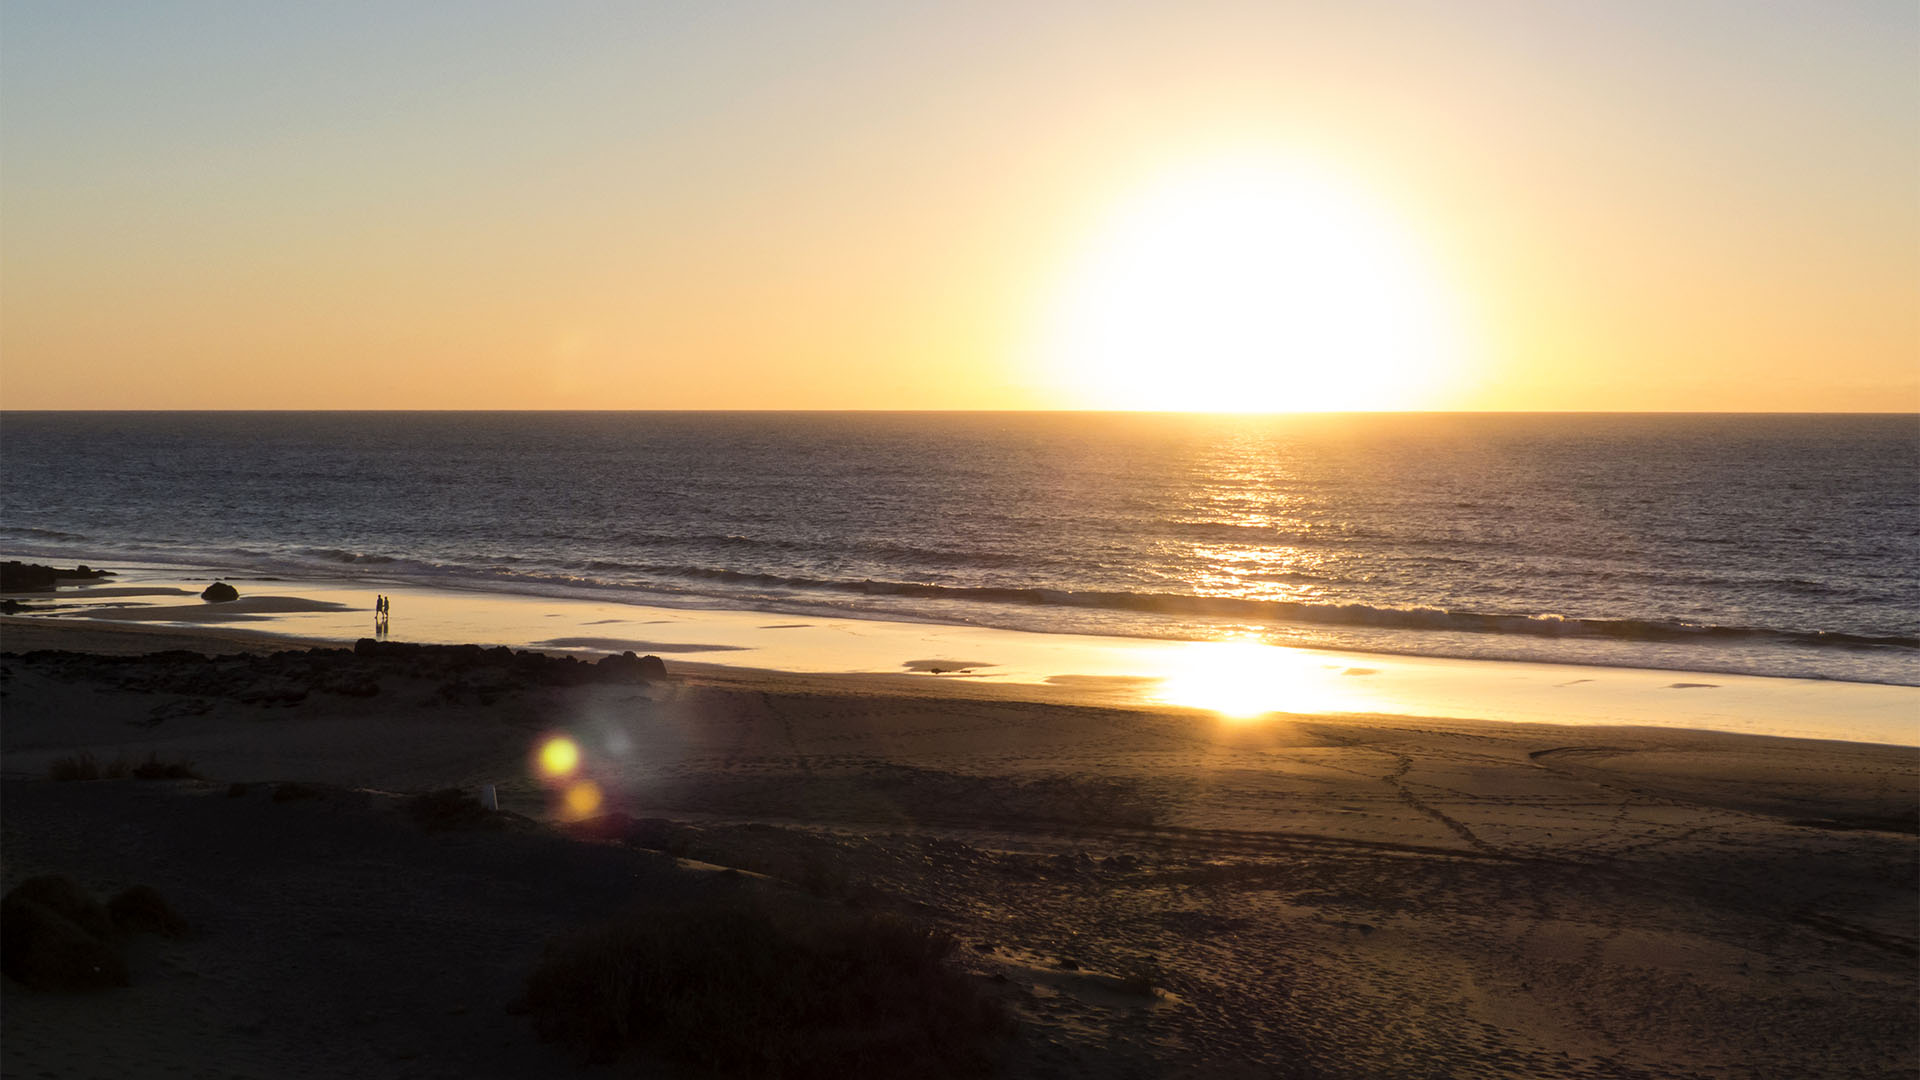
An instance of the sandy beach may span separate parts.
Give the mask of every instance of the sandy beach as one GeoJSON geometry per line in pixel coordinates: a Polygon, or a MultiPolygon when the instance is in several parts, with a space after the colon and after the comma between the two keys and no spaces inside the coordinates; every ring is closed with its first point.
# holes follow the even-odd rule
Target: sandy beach
{"type": "Polygon", "coordinates": [[[1915,920],[1920,750],[1664,729],[1296,716],[1236,722],[1205,711],[1075,700],[1073,690],[900,676],[789,675],[677,663],[652,680],[558,674],[363,655],[222,632],[11,619],[5,628],[4,884],[61,872],[100,896],[138,882],[159,890],[194,928],[184,939],[135,939],[126,986],[78,996],[5,985],[3,1066],[10,1076],[567,1075],[584,1068],[578,1048],[542,1041],[515,1008],[548,939],[615,909],[750,887],[778,898],[895,913],[954,935],[952,963],[1017,1025],[993,1049],[994,1068],[1009,1076],[1645,1077],[1910,1076],[1920,1064],[1915,920]],[[508,827],[435,831],[406,812],[411,795],[492,785],[508,827]],[[84,751],[97,760],[190,762],[197,779],[51,781],[49,768],[84,751]],[[559,735],[578,747],[579,764],[563,781],[542,773],[541,747],[559,735]]]}

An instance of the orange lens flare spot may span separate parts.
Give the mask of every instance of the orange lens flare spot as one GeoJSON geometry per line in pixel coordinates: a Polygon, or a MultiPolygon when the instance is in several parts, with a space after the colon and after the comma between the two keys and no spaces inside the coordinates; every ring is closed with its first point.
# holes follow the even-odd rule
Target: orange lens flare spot
{"type": "Polygon", "coordinates": [[[604,796],[599,786],[590,781],[582,781],[569,786],[564,797],[568,813],[574,817],[584,817],[596,811],[602,804],[604,796]]]}
{"type": "Polygon", "coordinates": [[[578,767],[580,759],[580,751],[578,745],[571,739],[564,737],[555,737],[550,739],[541,747],[538,757],[541,771],[551,777],[563,777],[572,774],[578,767]]]}

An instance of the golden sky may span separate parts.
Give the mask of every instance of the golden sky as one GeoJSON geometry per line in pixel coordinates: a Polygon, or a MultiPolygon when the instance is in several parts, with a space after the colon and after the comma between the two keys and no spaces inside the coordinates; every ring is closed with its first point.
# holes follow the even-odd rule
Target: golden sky
{"type": "Polygon", "coordinates": [[[78,4],[12,0],[0,12],[0,408],[978,408],[1920,410],[1920,8],[1890,3],[1247,3],[687,4],[78,4]]]}

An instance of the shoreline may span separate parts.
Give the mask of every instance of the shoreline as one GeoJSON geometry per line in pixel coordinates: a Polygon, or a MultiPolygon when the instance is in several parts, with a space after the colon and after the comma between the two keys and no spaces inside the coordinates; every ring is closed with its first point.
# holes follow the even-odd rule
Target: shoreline
{"type": "MultiPolygon", "coordinates": [[[[93,553],[85,560],[150,575],[311,587],[357,588],[369,595],[381,588],[497,597],[508,600],[761,615],[772,618],[972,627],[1015,633],[1132,641],[1187,642],[1252,640],[1293,649],[1346,654],[1669,671],[1685,673],[1920,686],[1920,651],[1898,645],[1914,638],[1868,639],[1817,648],[1721,636],[1702,626],[1698,638],[1568,631],[1587,622],[1627,625],[1635,620],[1568,620],[1556,615],[1463,614],[1473,626],[1431,625],[1425,617],[1452,618],[1454,613],[1381,607],[1376,614],[1422,617],[1416,624],[1375,624],[1361,614],[1349,620],[1184,615],[1044,601],[981,605],[893,591],[915,585],[880,582],[878,597],[857,589],[850,593],[740,595],[581,579],[450,577],[423,573],[380,556],[334,564],[262,564],[179,560],[154,554],[93,553]],[[1490,624],[1531,623],[1528,632],[1488,629],[1490,624]],[[1122,619],[1109,623],[1099,612],[1122,619]]],[[[44,549],[4,557],[62,562],[78,556],[44,549]]],[[[1826,635],[1781,631],[1753,631],[1785,638],[1820,638],[1826,635]]]]}
{"type": "Polygon", "coordinates": [[[1659,727],[1908,746],[1920,745],[1920,687],[1702,672],[1345,652],[1241,642],[1187,642],[998,630],[974,626],[634,605],[364,582],[229,579],[247,588],[239,602],[215,605],[197,598],[207,579],[137,568],[100,584],[13,596],[56,602],[62,613],[0,615],[0,650],[58,647],[92,652],[193,647],[225,653],[345,645],[376,634],[371,608],[375,591],[385,589],[395,602],[390,639],[423,643],[500,645],[563,655],[593,656],[630,650],[663,656],[674,668],[738,680],[793,678],[873,679],[914,694],[1206,710],[1250,720],[1265,716],[1361,715],[1515,723],[1659,727]]]}

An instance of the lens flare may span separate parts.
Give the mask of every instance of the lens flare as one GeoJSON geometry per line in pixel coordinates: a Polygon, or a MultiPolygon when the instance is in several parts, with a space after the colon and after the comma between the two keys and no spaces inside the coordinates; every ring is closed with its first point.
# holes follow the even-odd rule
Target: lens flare
{"type": "Polygon", "coordinates": [[[601,806],[604,798],[603,793],[598,785],[590,781],[580,781],[569,786],[564,797],[566,807],[571,816],[577,818],[584,817],[591,814],[601,806]]]}
{"type": "Polygon", "coordinates": [[[539,752],[539,765],[542,772],[551,777],[563,777],[572,774],[578,767],[580,759],[579,746],[572,740],[563,736],[555,736],[544,743],[539,752]]]}

